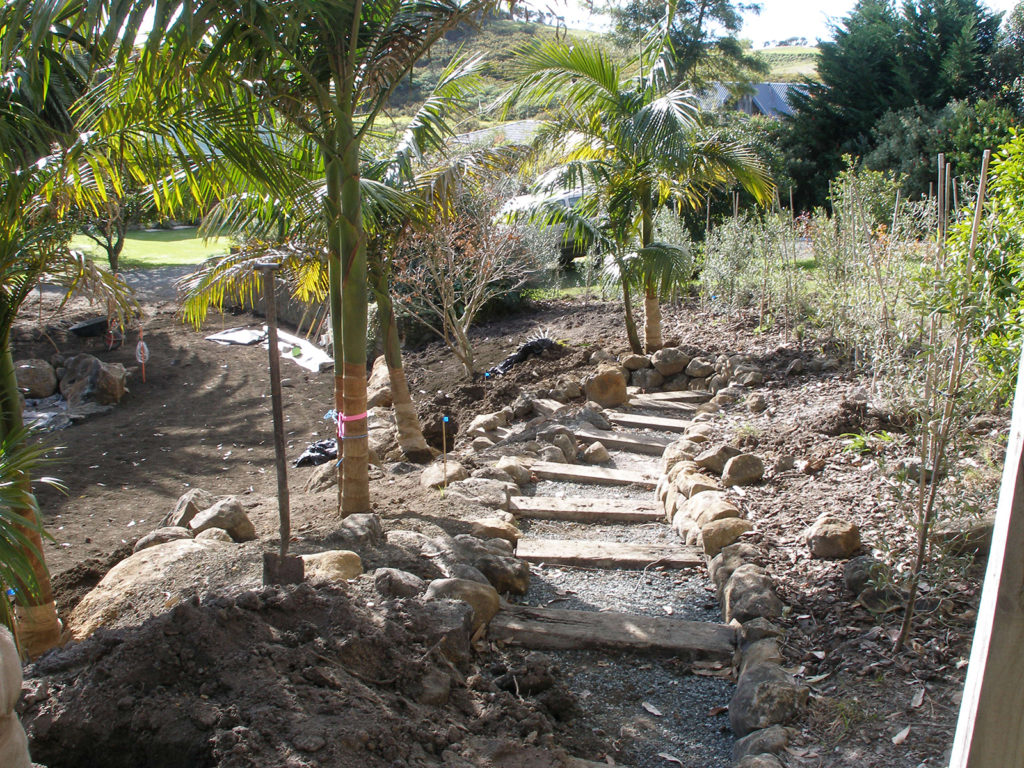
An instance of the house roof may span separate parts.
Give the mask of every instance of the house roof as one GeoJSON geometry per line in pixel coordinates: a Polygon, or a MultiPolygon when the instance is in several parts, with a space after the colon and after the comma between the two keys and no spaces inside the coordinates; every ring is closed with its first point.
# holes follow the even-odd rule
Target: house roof
{"type": "Polygon", "coordinates": [[[700,95],[701,107],[711,110],[722,108],[734,103],[736,109],[752,114],[760,114],[773,117],[791,115],[793,110],[789,100],[793,92],[806,90],[801,84],[770,82],[751,84],[752,91],[739,97],[735,97],[724,84],[716,83],[700,95]]]}

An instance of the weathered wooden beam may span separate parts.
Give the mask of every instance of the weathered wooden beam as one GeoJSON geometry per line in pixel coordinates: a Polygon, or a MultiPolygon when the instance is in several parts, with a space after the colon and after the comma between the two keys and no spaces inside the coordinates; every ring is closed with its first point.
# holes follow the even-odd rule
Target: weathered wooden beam
{"type": "Polygon", "coordinates": [[[678,569],[700,567],[703,563],[701,548],[679,545],[660,546],[635,544],[613,541],[545,539],[520,539],[517,545],[516,556],[528,562],[581,567],[614,569],[619,568],[643,568],[656,564],[678,569]]]}
{"type": "Polygon", "coordinates": [[[586,649],[670,652],[681,658],[731,660],[736,646],[736,633],[731,627],[720,624],[651,617],[615,612],[594,612],[536,608],[521,606],[505,606],[490,623],[488,635],[490,639],[534,649],[586,649]]]}
{"type": "Polygon", "coordinates": [[[692,417],[696,412],[695,406],[688,404],[674,401],[647,399],[646,396],[635,396],[628,401],[627,406],[636,409],[653,410],[671,414],[675,414],[681,417],[692,417]]]}
{"type": "Polygon", "coordinates": [[[657,392],[634,395],[646,400],[657,401],[665,401],[683,403],[694,405],[699,405],[709,401],[713,397],[712,393],[704,391],[679,391],[671,392],[667,391],[665,392],[657,392]]]}
{"type": "Polygon", "coordinates": [[[654,501],[641,501],[629,499],[574,498],[512,496],[509,500],[509,511],[518,517],[535,519],[564,520],[595,523],[609,522],[655,522],[664,520],[665,514],[654,501]]]}
{"type": "Polygon", "coordinates": [[[1024,366],[1023,360],[1019,369],[1009,442],[1007,448],[993,536],[956,733],[949,768],[1000,768],[1024,765],[1024,665],[1021,654],[1024,642],[1024,478],[1024,366]]]}
{"type": "Polygon", "coordinates": [[[598,429],[592,425],[584,423],[573,432],[580,441],[591,443],[600,442],[607,448],[615,450],[622,450],[650,455],[661,456],[666,446],[672,442],[671,438],[658,435],[633,435],[598,429]]]}
{"type": "Polygon", "coordinates": [[[683,432],[693,423],[687,419],[677,419],[655,416],[649,416],[611,411],[604,414],[609,421],[623,427],[675,432],[683,432]]]}
{"type": "Polygon", "coordinates": [[[607,485],[627,485],[632,484],[653,489],[657,484],[657,479],[652,475],[630,470],[623,470],[581,465],[572,465],[553,462],[536,462],[531,465],[530,470],[537,478],[607,485]]]}

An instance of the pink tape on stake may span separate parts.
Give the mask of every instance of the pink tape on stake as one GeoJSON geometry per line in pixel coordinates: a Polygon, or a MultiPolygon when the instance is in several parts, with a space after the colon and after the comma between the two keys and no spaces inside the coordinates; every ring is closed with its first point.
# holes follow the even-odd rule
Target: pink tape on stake
{"type": "Polygon", "coordinates": [[[369,413],[365,412],[357,415],[346,415],[342,414],[338,416],[338,436],[340,440],[345,440],[345,423],[348,422],[355,421],[367,418],[368,414],[369,413]]]}

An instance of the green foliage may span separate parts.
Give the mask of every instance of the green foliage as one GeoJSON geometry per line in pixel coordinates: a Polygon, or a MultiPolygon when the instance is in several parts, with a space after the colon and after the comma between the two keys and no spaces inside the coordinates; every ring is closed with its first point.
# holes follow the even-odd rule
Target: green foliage
{"type": "Polygon", "coordinates": [[[898,9],[888,0],[861,0],[835,31],[835,41],[822,44],[818,70],[822,84],[812,87],[806,96],[795,97],[795,110],[786,144],[803,204],[819,204],[825,199],[827,182],[842,169],[842,154],[864,156],[899,123],[881,127],[882,137],[872,136],[872,128],[887,113],[917,108],[927,114],[941,110],[952,100],[973,100],[998,91],[1004,83],[991,83],[989,76],[991,59],[997,52],[998,17],[977,0],[909,0],[898,9]]]}
{"type": "Polygon", "coordinates": [[[922,276],[924,309],[952,317],[967,312],[967,329],[981,365],[969,382],[984,401],[1006,404],[1012,400],[1021,352],[1022,328],[1024,321],[1024,172],[1024,135],[1015,135],[993,159],[988,199],[986,203],[974,259],[970,256],[971,222],[968,217],[952,228],[947,243],[945,264],[926,270],[922,276]]]}

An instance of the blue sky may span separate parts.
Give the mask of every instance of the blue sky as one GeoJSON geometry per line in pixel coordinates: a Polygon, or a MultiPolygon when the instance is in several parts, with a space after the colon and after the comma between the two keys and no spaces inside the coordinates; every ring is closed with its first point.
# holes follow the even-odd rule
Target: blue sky
{"type": "MultiPolygon", "coordinates": [[[[761,0],[762,11],[759,15],[747,14],[741,36],[752,40],[757,47],[763,46],[766,41],[776,41],[790,37],[805,37],[812,46],[817,39],[831,39],[830,21],[839,21],[849,13],[855,5],[856,0],[802,0],[798,3],[791,0],[761,0]]],[[[528,0],[528,5],[538,9],[550,10],[565,16],[569,27],[600,28],[600,22],[589,17],[582,0],[528,0]]],[[[1015,4],[1015,0],[988,0],[987,5],[995,11],[1009,11],[1015,4]]],[[[595,0],[594,5],[601,5],[601,0],[595,0]]]]}

